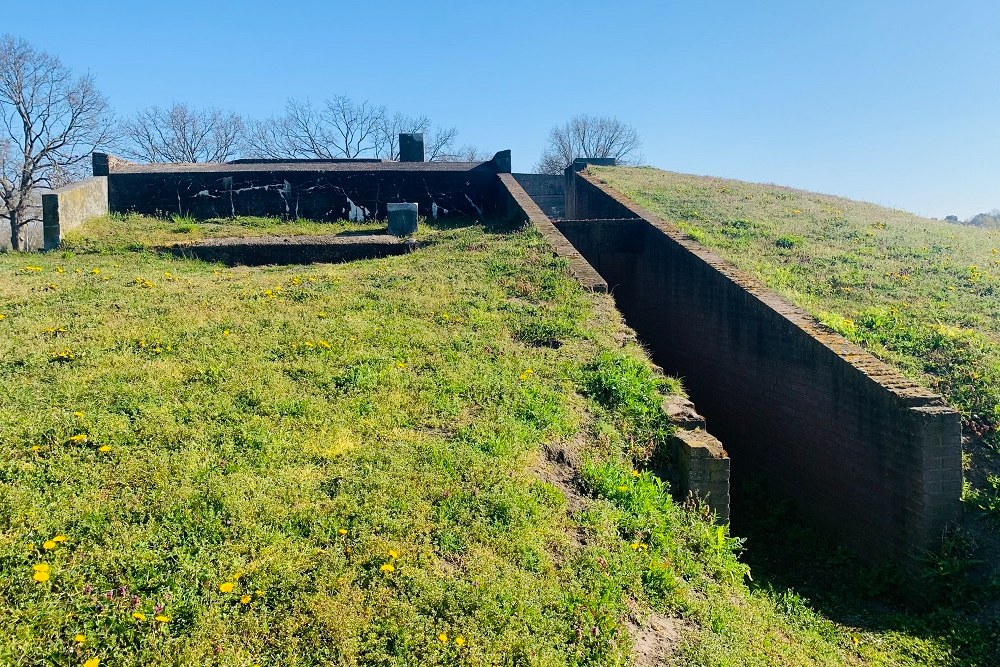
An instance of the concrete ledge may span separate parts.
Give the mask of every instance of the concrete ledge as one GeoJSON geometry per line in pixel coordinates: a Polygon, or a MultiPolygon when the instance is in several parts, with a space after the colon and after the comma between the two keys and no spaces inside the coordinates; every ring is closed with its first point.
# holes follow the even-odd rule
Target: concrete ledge
{"type": "Polygon", "coordinates": [[[669,396],[662,402],[662,409],[676,429],[670,443],[669,457],[674,469],[669,471],[673,494],[678,500],[693,494],[704,501],[716,514],[719,522],[728,524],[730,516],[730,459],[721,442],[706,431],[705,419],[696,411],[693,403],[682,396],[669,396]]]}
{"type": "Polygon", "coordinates": [[[420,246],[417,242],[382,234],[346,234],[342,235],[230,238],[212,239],[192,244],[160,248],[160,252],[166,252],[183,257],[222,263],[232,266],[240,265],[250,266],[320,263],[335,263],[400,255],[411,252],[420,246]]]}
{"type": "Polygon", "coordinates": [[[525,191],[512,174],[503,173],[498,175],[501,185],[508,197],[508,213],[510,218],[518,218],[534,226],[550,244],[556,254],[568,260],[570,271],[586,288],[598,292],[608,292],[607,283],[556,227],[525,191]]]}
{"type": "Polygon", "coordinates": [[[57,248],[60,244],[64,234],[91,218],[108,214],[108,180],[106,176],[96,176],[63,187],[42,195],[43,221],[43,248],[47,250],[57,248]]]}

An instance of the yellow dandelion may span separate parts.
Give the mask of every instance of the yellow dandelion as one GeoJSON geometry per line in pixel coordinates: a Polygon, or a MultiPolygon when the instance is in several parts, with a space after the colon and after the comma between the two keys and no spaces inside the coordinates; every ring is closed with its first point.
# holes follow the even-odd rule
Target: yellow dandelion
{"type": "Polygon", "coordinates": [[[67,541],[67,537],[65,535],[59,534],[55,536],[54,536],[52,541],[57,542],[63,542],[67,541]]]}
{"type": "Polygon", "coordinates": [[[81,634],[76,634],[74,637],[74,641],[78,643],[83,643],[87,640],[86,639],[85,635],[81,634]]]}
{"type": "Polygon", "coordinates": [[[32,576],[33,580],[40,583],[49,580],[50,575],[49,571],[45,570],[43,571],[38,571],[34,572],[32,576]]]}
{"type": "Polygon", "coordinates": [[[318,345],[323,348],[329,350],[331,349],[331,345],[326,341],[322,339],[318,341],[318,345]]]}
{"type": "Polygon", "coordinates": [[[632,543],[631,545],[631,549],[634,551],[636,551],[640,548],[640,544],[638,543],[632,543]]]}
{"type": "Polygon", "coordinates": [[[133,612],[131,615],[132,618],[136,620],[141,622],[145,620],[145,615],[140,612],[133,612]]]}
{"type": "Polygon", "coordinates": [[[250,603],[252,598],[250,594],[246,594],[242,596],[241,595],[240,602],[245,605],[250,603]]]}
{"type": "Polygon", "coordinates": [[[236,572],[232,577],[233,581],[237,581],[244,575],[240,572],[236,572]]]}
{"type": "Polygon", "coordinates": [[[405,367],[405,363],[401,362],[397,362],[396,367],[400,369],[406,368],[405,367]]]}
{"type": "Polygon", "coordinates": [[[448,637],[446,633],[443,632],[438,635],[438,640],[443,643],[447,643],[448,641],[448,637]]]}
{"type": "Polygon", "coordinates": [[[230,330],[226,329],[223,333],[224,336],[229,336],[230,334],[230,330]]]}
{"type": "Polygon", "coordinates": [[[345,529],[341,528],[342,529],[338,529],[338,534],[342,536],[346,535],[349,532],[345,529]]]}
{"type": "Polygon", "coordinates": [[[88,436],[85,434],[77,434],[70,437],[68,441],[75,443],[84,443],[88,441],[88,436]]]}
{"type": "Polygon", "coordinates": [[[388,553],[389,556],[394,559],[398,558],[398,552],[395,550],[389,550],[388,553]]]}
{"type": "Polygon", "coordinates": [[[31,447],[31,451],[33,452],[37,452],[41,449],[39,445],[34,445],[31,447]]]}
{"type": "Polygon", "coordinates": [[[627,491],[628,489],[628,487],[624,485],[621,485],[617,487],[618,491],[627,491]]]}
{"type": "Polygon", "coordinates": [[[74,418],[81,419],[83,418],[84,414],[83,412],[79,411],[73,413],[74,418]]]}
{"type": "Polygon", "coordinates": [[[108,445],[104,445],[100,447],[99,446],[98,451],[104,453],[110,452],[112,448],[108,445]]]}
{"type": "Polygon", "coordinates": [[[166,623],[170,621],[170,617],[162,614],[161,614],[154,616],[154,620],[161,623],[166,623]]]}
{"type": "Polygon", "coordinates": [[[261,590],[257,590],[256,589],[255,594],[257,597],[261,597],[263,596],[263,592],[261,590]]]}
{"type": "Polygon", "coordinates": [[[220,592],[225,593],[231,593],[234,589],[234,582],[228,581],[220,584],[219,588],[220,592]]]}
{"type": "Polygon", "coordinates": [[[51,540],[44,542],[43,545],[42,545],[44,549],[49,550],[54,549],[56,546],[56,542],[52,540],[51,540]]]}
{"type": "Polygon", "coordinates": [[[634,477],[638,477],[640,473],[639,472],[638,470],[633,470],[632,472],[632,476],[634,477]]]}
{"type": "Polygon", "coordinates": [[[47,572],[50,570],[50,566],[45,563],[39,563],[32,566],[33,571],[38,572],[47,572]]]}
{"type": "Polygon", "coordinates": [[[95,268],[90,272],[94,275],[99,275],[101,271],[100,270],[99,268],[95,268]]]}
{"type": "Polygon", "coordinates": [[[95,658],[91,658],[84,662],[83,667],[99,667],[100,662],[99,658],[93,657],[95,658]]]}
{"type": "Polygon", "coordinates": [[[465,640],[463,636],[459,635],[454,640],[455,645],[460,647],[464,645],[465,641],[465,640]]]}
{"type": "Polygon", "coordinates": [[[390,573],[394,572],[395,568],[394,567],[391,563],[386,563],[381,566],[380,569],[383,573],[390,573]]]}

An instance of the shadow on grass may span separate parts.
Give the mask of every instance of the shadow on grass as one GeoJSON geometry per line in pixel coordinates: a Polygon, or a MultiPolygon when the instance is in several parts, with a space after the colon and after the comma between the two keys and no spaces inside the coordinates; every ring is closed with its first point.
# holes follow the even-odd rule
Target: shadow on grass
{"type": "Polygon", "coordinates": [[[743,560],[750,565],[754,587],[780,595],[788,591],[808,600],[810,607],[836,623],[879,634],[896,633],[929,640],[949,647],[950,659],[946,664],[966,667],[1000,665],[1000,616],[996,611],[997,581],[987,585],[974,584],[967,574],[977,565],[962,534],[948,536],[940,553],[926,555],[915,570],[918,574],[908,574],[895,565],[875,567],[864,564],[857,554],[835,543],[833,539],[802,518],[789,503],[774,496],[760,480],[752,479],[733,486],[732,533],[746,538],[743,560]]]}

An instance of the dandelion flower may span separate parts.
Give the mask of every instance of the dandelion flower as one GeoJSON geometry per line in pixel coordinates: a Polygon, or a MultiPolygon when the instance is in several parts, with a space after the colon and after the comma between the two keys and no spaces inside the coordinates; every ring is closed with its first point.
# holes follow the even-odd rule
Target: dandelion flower
{"type": "Polygon", "coordinates": [[[91,658],[84,662],[83,667],[99,667],[100,662],[99,658],[93,657],[95,658],[91,658]]]}
{"type": "Polygon", "coordinates": [[[70,437],[68,441],[75,443],[84,443],[88,441],[88,436],[85,434],[77,434],[70,437]]]}
{"type": "Polygon", "coordinates": [[[83,418],[84,414],[83,412],[79,411],[73,413],[73,416],[78,419],[79,419],[83,418]]]}
{"type": "Polygon", "coordinates": [[[100,447],[99,447],[98,451],[104,453],[110,452],[112,448],[108,445],[104,445],[100,447]]]}
{"type": "Polygon", "coordinates": [[[230,334],[230,330],[226,329],[223,333],[224,336],[229,336],[230,334]]]}
{"type": "Polygon", "coordinates": [[[400,369],[406,368],[405,367],[405,363],[401,362],[397,362],[396,367],[400,369]]]}
{"type": "Polygon", "coordinates": [[[389,550],[388,553],[389,556],[394,559],[398,558],[398,551],[394,550],[389,550]]]}
{"type": "Polygon", "coordinates": [[[161,623],[166,623],[170,621],[170,617],[162,614],[161,614],[154,616],[154,620],[161,623]]]}
{"type": "Polygon", "coordinates": [[[44,549],[49,550],[54,549],[56,546],[56,542],[52,540],[51,540],[44,542],[43,545],[42,545],[44,549]]]}
{"type": "Polygon", "coordinates": [[[85,635],[81,634],[76,634],[74,637],[74,641],[78,643],[83,643],[87,640],[86,639],[85,635]]]}
{"type": "Polygon", "coordinates": [[[47,572],[50,570],[50,566],[46,563],[39,563],[32,566],[33,571],[38,572],[47,572]]]}
{"type": "Polygon", "coordinates": [[[54,536],[52,541],[59,543],[59,542],[63,542],[67,541],[67,537],[65,535],[59,534],[55,536],[54,536]]]}
{"type": "Polygon", "coordinates": [[[442,633],[438,635],[438,640],[443,643],[447,643],[448,641],[448,637],[446,633],[442,632],[442,633]]]}
{"type": "Polygon", "coordinates": [[[34,565],[33,566],[33,573],[32,577],[35,581],[40,583],[48,580],[50,575],[50,569],[48,564],[44,563],[39,563],[34,565]]]}
{"type": "Polygon", "coordinates": [[[34,445],[31,447],[31,451],[33,452],[37,452],[41,449],[39,445],[34,445]]]}
{"type": "Polygon", "coordinates": [[[380,569],[383,573],[390,573],[394,572],[395,568],[394,567],[391,563],[386,563],[381,566],[380,569]]]}
{"type": "Polygon", "coordinates": [[[627,491],[628,487],[625,485],[621,485],[617,487],[618,491],[627,491]]]}
{"type": "Polygon", "coordinates": [[[345,529],[341,528],[342,529],[338,529],[338,534],[342,536],[347,534],[349,532],[345,529]]]}
{"type": "Polygon", "coordinates": [[[250,603],[252,598],[250,594],[246,594],[242,596],[241,595],[240,602],[245,605],[246,605],[250,603]]]}
{"type": "Polygon", "coordinates": [[[136,620],[141,622],[145,620],[145,615],[140,612],[133,612],[131,615],[132,618],[136,620]]]}
{"type": "Polygon", "coordinates": [[[632,472],[632,476],[634,477],[638,477],[640,473],[639,472],[638,470],[633,470],[632,472]]]}
{"type": "Polygon", "coordinates": [[[219,588],[220,592],[229,593],[233,591],[234,587],[234,582],[228,581],[220,584],[219,588]]]}
{"type": "Polygon", "coordinates": [[[454,640],[455,645],[460,647],[464,645],[465,641],[464,637],[460,635],[461,636],[457,636],[454,640]]]}

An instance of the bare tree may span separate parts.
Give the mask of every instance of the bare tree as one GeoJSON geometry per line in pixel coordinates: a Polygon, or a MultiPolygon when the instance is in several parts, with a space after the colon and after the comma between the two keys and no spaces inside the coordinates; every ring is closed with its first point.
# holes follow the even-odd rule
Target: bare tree
{"type": "Polygon", "coordinates": [[[252,157],[276,159],[328,159],[370,157],[392,160],[399,159],[399,133],[423,133],[425,137],[425,158],[429,161],[460,160],[464,154],[477,152],[474,148],[466,146],[455,148],[457,128],[434,127],[426,116],[411,117],[400,113],[390,113],[385,108],[366,101],[358,103],[341,94],[317,106],[308,101],[288,100],[284,115],[248,124],[246,152],[252,157]]]}
{"type": "Polygon", "coordinates": [[[4,34],[0,39],[0,214],[10,222],[12,248],[16,250],[26,249],[28,223],[37,219],[37,209],[32,212],[31,204],[39,189],[56,186],[80,173],[91,153],[112,141],[113,121],[107,101],[99,92],[91,75],[77,77],[55,57],[33,47],[25,40],[4,34]]]}
{"type": "Polygon", "coordinates": [[[175,101],[170,108],[149,107],[137,113],[135,117],[123,124],[122,133],[125,143],[122,153],[133,159],[150,162],[223,162],[237,156],[243,146],[244,123],[237,114],[216,109],[196,109],[175,101]]]}
{"type": "Polygon", "coordinates": [[[391,115],[387,113],[383,115],[377,131],[374,156],[381,159],[394,160],[399,160],[399,133],[422,133],[426,135],[430,129],[430,121],[426,116],[414,117],[409,117],[397,112],[391,115]]]}
{"type": "Polygon", "coordinates": [[[374,156],[381,147],[380,130],[384,127],[386,110],[367,101],[357,103],[342,94],[324,102],[322,106],[315,106],[308,99],[304,102],[291,99],[287,102],[285,115],[252,123],[247,136],[247,153],[253,157],[279,159],[332,159],[374,156]]]}
{"type": "Polygon", "coordinates": [[[541,173],[561,173],[575,158],[605,158],[612,157],[625,164],[637,164],[643,158],[639,153],[641,142],[635,128],[615,118],[603,116],[597,117],[584,114],[575,117],[562,126],[554,127],[550,132],[547,146],[543,152],[535,169],[541,173]]]}

